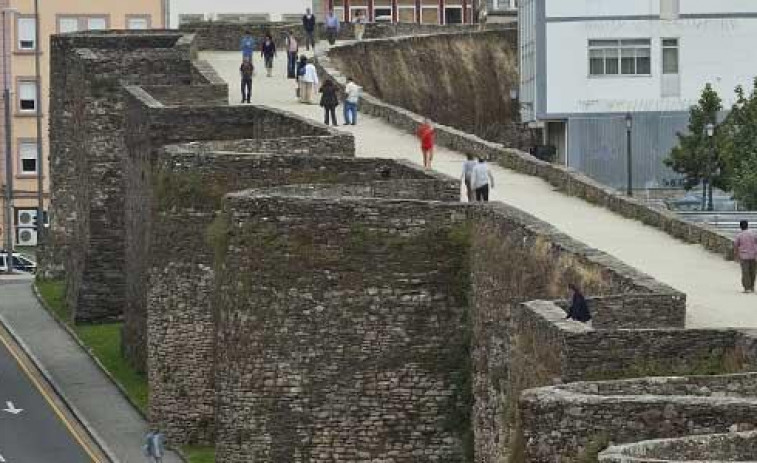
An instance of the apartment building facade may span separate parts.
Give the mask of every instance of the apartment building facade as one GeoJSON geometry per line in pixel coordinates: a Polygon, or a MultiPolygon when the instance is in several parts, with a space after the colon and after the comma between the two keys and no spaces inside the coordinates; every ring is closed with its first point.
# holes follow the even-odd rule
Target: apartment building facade
{"type": "MultiPolygon", "coordinates": [[[[48,163],[48,141],[49,49],[49,35],[84,30],[109,29],[136,29],[163,28],[165,14],[162,0],[49,0],[39,1],[40,43],[36,43],[36,23],[34,15],[34,0],[0,0],[2,19],[3,59],[0,63],[2,71],[2,88],[10,88],[10,124],[6,123],[4,115],[0,126],[0,158],[6,158],[6,127],[10,125],[13,194],[11,213],[11,230],[7,230],[5,218],[8,209],[4,196],[0,200],[0,226],[2,230],[2,249],[6,242],[6,233],[11,232],[15,246],[35,246],[39,240],[36,228],[38,200],[38,171],[42,168],[44,211],[49,200],[48,163]],[[37,82],[35,68],[35,53],[40,52],[41,101],[37,101],[37,82]],[[41,154],[38,149],[37,110],[41,111],[42,131],[41,154]]],[[[6,187],[5,161],[0,168],[3,191],[6,187]]]]}
{"type": "Polygon", "coordinates": [[[669,187],[679,185],[680,179],[662,164],[677,141],[676,133],[687,130],[688,109],[696,103],[705,84],[710,83],[722,96],[726,110],[734,101],[734,89],[738,84],[749,88],[757,73],[757,0],[632,0],[616,1],[598,0],[519,0],[521,82],[520,99],[522,120],[543,129],[546,143],[557,147],[562,162],[608,185],[618,188],[627,186],[627,130],[631,132],[633,188],[669,187]]]}
{"type": "Polygon", "coordinates": [[[350,22],[355,18],[359,11],[370,21],[402,22],[426,24],[468,24],[476,22],[474,5],[478,0],[321,0],[323,9],[322,15],[331,7],[340,19],[350,22]]]}

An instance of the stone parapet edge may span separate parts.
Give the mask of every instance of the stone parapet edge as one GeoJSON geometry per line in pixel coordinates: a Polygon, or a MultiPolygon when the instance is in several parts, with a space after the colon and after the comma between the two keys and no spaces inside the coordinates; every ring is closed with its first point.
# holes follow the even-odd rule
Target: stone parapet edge
{"type": "MultiPolygon", "coordinates": [[[[65,321],[58,316],[46,302],[39,291],[36,281],[32,285],[32,290],[38,302],[48,313],[68,334],[101,371],[142,418],[149,422],[147,416],[132,399],[123,387],[84,343],[65,321]]],[[[42,373],[66,405],[74,414],[113,463],[120,463],[120,461],[110,449],[104,441],[90,425],[57,384],[42,366],[16,334],[9,328],[7,323],[1,315],[0,321],[13,336],[42,373]]],[[[186,456],[176,448],[171,448],[183,461],[188,462],[186,456]]]]}
{"type": "MultiPolygon", "coordinates": [[[[627,197],[570,168],[542,161],[526,153],[444,125],[436,125],[437,144],[454,150],[488,157],[503,167],[524,174],[540,178],[567,195],[574,196],[628,218],[636,220],[660,230],[675,238],[691,244],[699,244],[707,250],[722,255],[725,260],[733,260],[733,241],[727,236],[708,226],[688,222],[671,213],[653,208],[635,199],[627,197]]],[[[403,108],[389,104],[364,92],[360,105],[360,112],[379,118],[404,131],[413,133],[424,117],[403,108]]],[[[342,89],[346,83],[346,76],[336,69],[329,55],[330,51],[316,55],[316,66],[322,76],[332,78],[342,89]]],[[[331,49],[337,51],[341,48],[360,46],[365,47],[370,46],[370,42],[409,40],[415,37],[398,37],[336,46],[331,49]]],[[[462,34],[476,34],[479,32],[466,32],[462,34]]]]}

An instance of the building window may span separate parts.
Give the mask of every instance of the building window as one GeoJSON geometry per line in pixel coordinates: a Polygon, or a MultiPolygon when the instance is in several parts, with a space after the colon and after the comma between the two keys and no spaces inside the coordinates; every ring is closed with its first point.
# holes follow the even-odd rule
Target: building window
{"type": "Polygon", "coordinates": [[[28,51],[29,50],[35,50],[36,46],[35,42],[36,40],[36,24],[34,18],[22,17],[17,18],[17,36],[18,40],[17,44],[18,50],[28,51]]]}
{"type": "Polygon", "coordinates": [[[75,32],[79,31],[79,19],[74,17],[59,17],[58,20],[58,33],[66,33],[75,32]]]}
{"type": "Polygon", "coordinates": [[[86,17],[87,23],[87,30],[102,30],[107,29],[107,19],[104,17],[86,17]]]}
{"type": "Polygon", "coordinates": [[[679,46],[678,39],[662,39],[662,70],[663,74],[679,74],[679,46]]]}
{"type": "Polygon", "coordinates": [[[444,24],[463,24],[463,9],[462,5],[455,5],[453,6],[445,6],[444,11],[444,24]]]}
{"type": "Polygon", "coordinates": [[[650,39],[631,39],[627,40],[589,40],[589,72],[590,76],[625,75],[651,75],[651,50],[650,39]]]}
{"type": "Polygon", "coordinates": [[[660,0],[660,15],[661,19],[666,20],[671,20],[678,19],[680,12],[680,0],[660,0]]]}
{"type": "Polygon", "coordinates": [[[149,29],[150,25],[149,17],[139,17],[133,16],[135,17],[127,17],[126,23],[127,29],[132,30],[140,30],[149,29]]]}
{"type": "Polygon", "coordinates": [[[36,141],[24,141],[19,143],[19,157],[20,175],[36,175],[38,166],[37,164],[38,156],[37,144],[36,141]]]}
{"type": "Polygon", "coordinates": [[[19,81],[18,86],[19,110],[23,112],[34,112],[37,108],[37,90],[35,81],[19,81]]]}

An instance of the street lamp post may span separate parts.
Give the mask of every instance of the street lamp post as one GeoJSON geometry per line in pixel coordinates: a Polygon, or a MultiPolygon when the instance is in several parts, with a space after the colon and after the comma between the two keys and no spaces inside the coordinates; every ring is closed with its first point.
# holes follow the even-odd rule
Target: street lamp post
{"type": "Polygon", "coordinates": [[[4,89],[3,94],[5,125],[5,164],[6,168],[5,211],[5,226],[6,248],[7,253],[6,260],[8,273],[13,273],[13,260],[12,258],[13,250],[13,161],[11,144],[12,142],[11,128],[12,130],[11,117],[11,101],[8,74],[8,57],[7,42],[6,38],[8,33],[7,14],[17,11],[15,8],[4,8],[2,11],[2,35],[3,85],[4,89]]]}
{"type": "Polygon", "coordinates": [[[712,175],[712,162],[714,158],[714,139],[715,125],[712,123],[708,123],[705,127],[706,134],[709,142],[709,147],[706,168],[706,178],[705,189],[709,188],[707,193],[708,198],[707,211],[713,211],[713,198],[712,175]]]}
{"type": "Polygon", "coordinates": [[[625,115],[627,142],[627,185],[626,192],[629,197],[633,196],[633,189],[632,156],[632,139],[633,117],[630,112],[625,115]]]}

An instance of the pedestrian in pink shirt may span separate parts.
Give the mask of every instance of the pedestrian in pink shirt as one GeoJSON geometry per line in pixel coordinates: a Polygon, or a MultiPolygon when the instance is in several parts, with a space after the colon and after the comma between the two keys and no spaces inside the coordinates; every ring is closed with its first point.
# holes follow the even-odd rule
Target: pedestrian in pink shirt
{"type": "Polygon", "coordinates": [[[748,222],[744,220],[740,222],[740,227],[742,231],[736,236],[734,243],[734,256],[741,263],[742,277],[742,283],[745,293],[754,292],[755,288],[755,280],[757,276],[757,236],[748,229],[748,222]]]}

